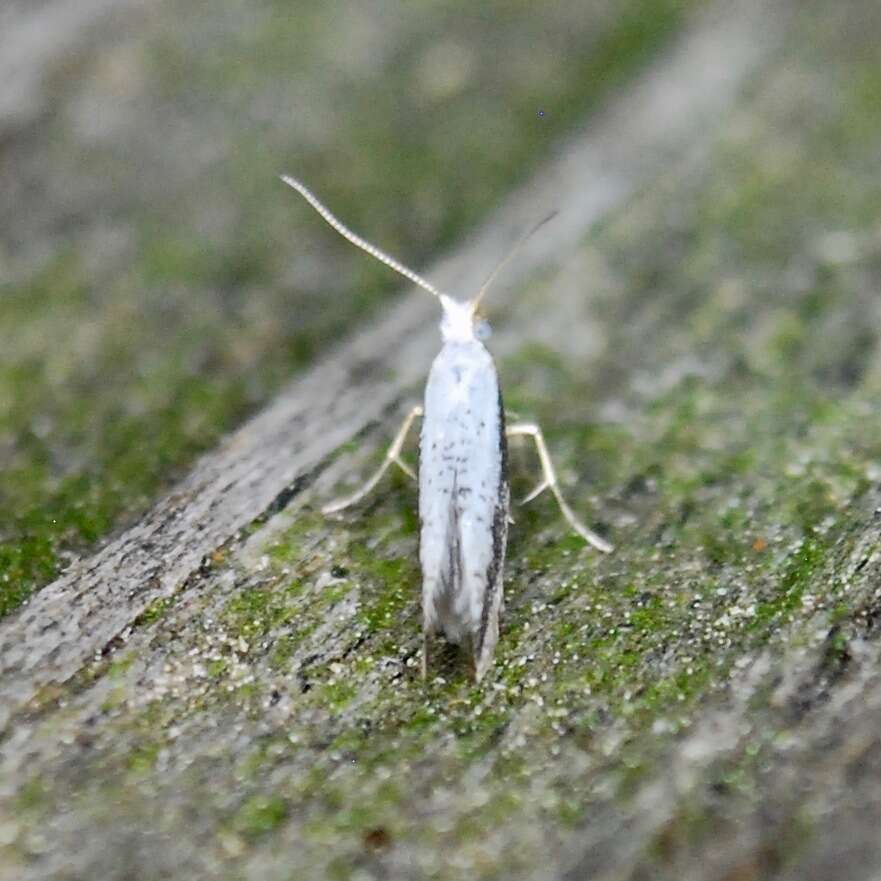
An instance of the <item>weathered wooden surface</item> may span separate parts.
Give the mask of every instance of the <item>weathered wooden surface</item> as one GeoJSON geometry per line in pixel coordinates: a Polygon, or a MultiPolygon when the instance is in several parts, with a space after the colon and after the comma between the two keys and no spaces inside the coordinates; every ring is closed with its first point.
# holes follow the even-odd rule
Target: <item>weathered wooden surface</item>
{"type": "MultiPolygon", "coordinates": [[[[412,394],[435,352],[438,338],[436,304],[419,292],[400,304],[381,324],[358,336],[285,391],[273,405],[237,432],[217,453],[205,458],[191,475],[142,521],[94,557],[81,562],[0,627],[0,728],[45,685],[67,681],[153,602],[172,593],[208,555],[265,512],[279,496],[293,491],[327,456],[377,418],[405,394],[412,394]]],[[[745,3],[728,17],[714,16],[629,95],[564,149],[561,156],[506,204],[488,227],[443,264],[430,268],[427,274],[446,290],[474,291],[497,256],[517,232],[552,205],[561,212],[553,237],[537,240],[519,262],[518,271],[526,274],[550,259],[559,260],[590,227],[685,150],[692,150],[722,117],[742,81],[774,39],[755,3],[745,3]]],[[[527,315],[498,335],[493,350],[503,354],[526,336],[537,315],[527,315]]]]}
{"type": "Polygon", "coordinates": [[[48,99],[45,81],[58,71],[59,60],[67,57],[72,47],[87,39],[89,30],[97,26],[108,27],[108,12],[133,4],[133,0],[121,3],[116,0],[84,0],[74,3],[52,0],[42,3],[29,3],[25,0],[9,0],[0,11],[0,138],[34,122],[44,112],[48,99]]]}
{"type": "MultiPolygon", "coordinates": [[[[881,657],[881,544],[878,540],[881,366],[877,345],[881,180],[878,149],[881,11],[868,0],[842,5],[803,3],[779,45],[779,4],[731,6],[695,34],[705,52],[673,55],[588,131],[587,139],[534,183],[542,196],[515,197],[468,251],[432,276],[474,283],[519,224],[558,199],[567,205],[555,236],[538,241],[521,265],[522,290],[504,301],[505,323],[492,341],[510,406],[544,422],[574,506],[616,541],[616,555],[601,559],[567,536],[550,503],[522,510],[512,531],[506,613],[496,666],[477,689],[453,656],[425,686],[417,678],[418,621],[412,487],[391,479],[369,504],[339,523],[318,517],[309,506],[367,471],[389,433],[370,422],[404,404],[435,348],[433,302],[416,298],[341,350],[235,438],[267,485],[251,516],[259,516],[299,473],[311,479],[283,510],[214,554],[217,533],[179,569],[183,587],[166,603],[114,596],[106,655],[87,658],[49,632],[41,651],[69,651],[64,666],[12,675],[25,696],[41,675],[62,678],[10,721],[0,748],[0,870],[12,878],[496,878],[750,881],[755,878],[876,880],[881,869],[881,657]],[[352,397],[337,398],[339,437],[285,436],[304,389],[315,399],[343,381],[360,383],[352,397]],[[742,100],[695,119],[685,98],[710,99],[708,60],[724,60],[719,94],[735,98],[734,57],[756,71],[742,100]],[[665,75],[681,97],[675,126],[663,115],[665,75]],[[359,433],[365,447],[326,461],[327,448],[359,433]],[[579,193],[606,193],[570,227],[579,193]],[[592,188],[611,168],[620,185],[592,188]],[[287,449],[300,465],[267,462],[287,449]]],[[[220,499],[220,481],[204,468],[236,452],[232,445],[199,468],[220,499]]],[[[528,463],[514,452],[515,476],[528,463]]]]}
{"type": "Polygon", "coordinates": [[[230,432],[277,396],[288,382],[395,298],[399,278],[332,239],[321,225],[303,220],[309,207],[279,193],[278,171],[294,168],[353,225],[422,267],[483,221],[573,127],[667,46],[699,0],[589,0],[575,8],[566,0],[547,0],[542,18],[506,0],[449,0],[428,8],[382,0],[363,7],[337,1],[294,9],[284,0],[222,0],[205,22],[203,0],[104,3],[63,0],[13,0],[0,6],[0,103],[7,111],[0,128],[0,619],[144,514],[230,432]]]}

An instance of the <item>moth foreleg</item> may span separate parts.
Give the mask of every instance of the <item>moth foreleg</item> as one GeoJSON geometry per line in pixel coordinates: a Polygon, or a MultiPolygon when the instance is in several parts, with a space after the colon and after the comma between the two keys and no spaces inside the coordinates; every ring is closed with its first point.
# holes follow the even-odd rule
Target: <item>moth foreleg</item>
{"type": "Polygon", "coordinates": [[[553,494],[564,517],[576,533],[598,550],[609,554],[614,547],[588,528],[578,519],[565,500],[560,491],[555,470],[540,427],[534,423],[513,423],[506,428],[507,436],[529,436],[533,439],[542,469],[542,482],[522,500],[521,504],[525,504],[538,496],[546,489],[550,489],[553,494]]]}
{"type": "Polygon", "coordinates": [[[414,406],[404,419],[379,468],[357,491],[350,495],[324,505],[321,510],[324,515],[334,513],[359,502],[374,488],[390,466],[394,463],[398,465],[402,471],[415,480],[416,476],[411,467],[399,457],[410,428],[414,420],[423,415],[423,406],[414,406]]]}

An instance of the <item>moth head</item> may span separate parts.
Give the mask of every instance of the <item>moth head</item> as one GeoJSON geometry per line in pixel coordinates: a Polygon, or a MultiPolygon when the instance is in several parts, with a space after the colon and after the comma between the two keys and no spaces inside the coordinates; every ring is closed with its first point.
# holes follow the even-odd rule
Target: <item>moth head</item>
{"type": "Polygon", "coordinates": [[[443,340],[447,342],[468,342],[481,338],[478,334],[478,326],[486,323],[477,316],[474,302],[461,302],[445,294],[441,294],[440,299],[443,310],[443,315],[440,327],[443,340]]]}

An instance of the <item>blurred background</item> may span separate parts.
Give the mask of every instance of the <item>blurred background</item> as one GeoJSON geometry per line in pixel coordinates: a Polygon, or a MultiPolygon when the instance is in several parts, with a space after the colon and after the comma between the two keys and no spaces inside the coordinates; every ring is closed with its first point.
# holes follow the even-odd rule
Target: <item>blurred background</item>
{"type": "Polygon", "coordinates": [[[130,0],[5,0],[0,18],[0,616],[15,608],[70,561],[134,518],[204,450],[402,287],[399,278],[340,242],[277,177],[282,171],[300,176],[351,226],[419,270],[463,235],[539,164],[566,133],[625,84],[682,26],[698,0],[546,0],[539,10],[532,1],[292,3],[276,0],[170,0],[149,4],[130,0]]]}
{"type": "MultiPolygon", "coordinates": [[[[569,2],[287,4],[265,0],[3,0],[0,24],[0,614],[0,729],[11,699],[26,702],[0,737],[0,879],[383,878],[566,878],[736,881],[880,878],[881,758],[881,347],[881,4],[876,0],[760,0],[569,2]],[[126,630],[137,602],[110,579],[99,614],[94,594],[67,618],[66,592],[9,614],[68,564],[135,520],[195,459],[363,323],[383,319],[403,280],[341,241],[277,175],[301,176],[354,228],[420,270],[473,234],[527,177],[553,178],[551,158],[572,132],[612,169],[652,139],[624,140],[617,125],[640,83],[664,112],[694,105],[651,67],[661,58],[704,90],[721,68],[737,85],[696,139],[674,137],[629,198],[568,247],[547,227],[558,256],[498,303],[508,327],[493,340],[509,408],[543,424],[572,507],[616,542],[614,556],[594,555],[567,531],[550,497],[518,511],[508,547],[506,615],[490,688],[473,689],[464,663],[422,687],[416,671],[418,572],[412,486],[390,480],[368,510],[336,523],[295,505],[203,568],[174,598],[153,601],[126,630]],[[734,77],[725,44],[753,39],[760,50],[745,79],[734,77]],[[693,21],[713,39],[667,53],[693,21]]],[[[354,483],[389,432],[389,425],[333,464],[354,483]]],[[[520,459],[524,493],[535,459],[520,459]]],[[[578,181],[591,194],[602,173],[578,181]]]]}

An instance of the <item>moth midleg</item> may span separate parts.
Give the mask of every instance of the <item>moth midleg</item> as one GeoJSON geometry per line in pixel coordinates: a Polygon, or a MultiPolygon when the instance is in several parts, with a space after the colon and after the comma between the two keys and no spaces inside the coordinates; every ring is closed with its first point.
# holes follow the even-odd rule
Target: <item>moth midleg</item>
{"type": "Polygon", "coordinates": [[[415,480],[416,476],[411,467],[400,458],[401,450],[414,420],[423,415],[423,407],[419,405],[412,408],[404,419],[379,468],[357,491],[350,495],[324,505],[321,510],[324,515],[334,513],[359,502],[374,488],[387,470],[393,463],[398,465],[408,476],[415,480]]]}
{"type": "Polygon", "coordinates": [[[540,427],[535,423],[522,422],[509,425],[506,430],[507,436],[529,436],[533,439],[542,469],[542,482],[522,500],[521,504],[525,504],[534,499],[547,489],[551,490],[564,517],[573,529],[591,545],[602,552],[610,553],[614,547],[588,528],[578,519],[565,500],[559,488],[557,476],[540,427]]]}

